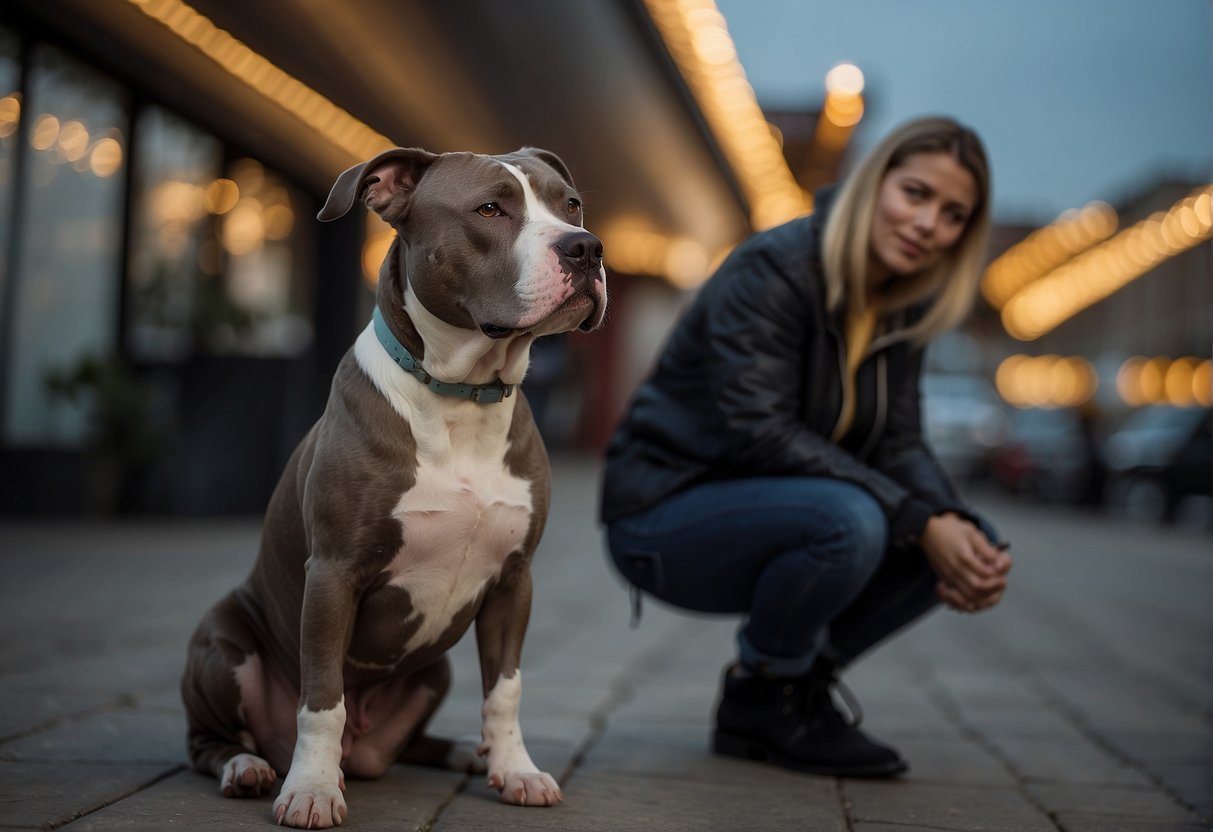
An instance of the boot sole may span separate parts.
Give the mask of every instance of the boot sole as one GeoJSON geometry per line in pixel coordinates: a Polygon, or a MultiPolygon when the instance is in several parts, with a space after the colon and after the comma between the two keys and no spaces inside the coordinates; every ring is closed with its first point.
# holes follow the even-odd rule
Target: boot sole
{"type": "Polygon", "coordinates": [[[806,773],[825,776],[856,778],[883,778],[896,776],[908,770],[908,765],[900,759],[884,763],[848,766],[842,765],[827,765],[808,763],[790,758],[774,750],[745,738],[715,730],[713,734],[713,751],[718,754],[753,761],[763,762],[806,773]]]}

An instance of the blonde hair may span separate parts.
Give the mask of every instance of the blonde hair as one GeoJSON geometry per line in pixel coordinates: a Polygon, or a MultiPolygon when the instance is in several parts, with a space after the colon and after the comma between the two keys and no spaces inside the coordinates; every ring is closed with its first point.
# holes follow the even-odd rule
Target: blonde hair
{"type": "Polygon", "coordinates": [[[975,132],[948,117],[927,117],[905,123],[888,135],[862,159],[844,182],[830,210],[824,233],[823,256],[828,308],[836,309],[845,301],[862,306],[865,296],[872,222],[880,187],[886,174],[915,154],[947,152],[974,177],[978,197],[961,237],[933,268],[891,283],[892,291],[886,293],[882,312],[896,311],[934,296],[925,314],[910,327],[880,338],[881,343],[905,338],[921,345],[960,322],[968,312],[975,298],[990,225],[990,174],[985,149],[975,132]]]}

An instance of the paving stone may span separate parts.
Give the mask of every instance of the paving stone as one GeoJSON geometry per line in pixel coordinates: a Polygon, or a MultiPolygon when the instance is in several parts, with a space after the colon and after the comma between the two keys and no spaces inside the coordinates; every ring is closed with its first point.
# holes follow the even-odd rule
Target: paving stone
{"type": "Polygon", "coordinates": [[[902,739],[909,737],[924,737],[951,740],[960,740],[962,727],[932,701],[924,689],[905,685],[904,677],[898,685],[876,686],[868,679],[858,680],[853,684],[848,674],[842,681],[852,690],[862,709],[862,728],[875,736],[902,739]]]}
{"type": "MultiPolygon", "coordinates": [[[[1077,673],[1051,676],[1046,685],[1072,710],[1081,716],[1083,721],[1097,730],[1112,729],[1146,731],[1195,731],[1198,736],[1210,732],[1210,714],[1207,703],[1202,707],[1189,703],[1177,703],[1161,698],[1157,679],[1105,672],[1077,673]]],[[[1212,679],[1209,689],[1213,689],[1212,679]]]]}
{"type": "Polygon", "coordinates": [[[936,671],[934,681],[936,686],[945,689],[962,713],[972,709],[985,711],[997,708],[1022,709],[1036,707],[1045,708],[1045,701],[1021,676],[1007,672],[993,674],[971,667],[959,668],[946,668],[936,671]]]}
{"type": "Polygon", "coordinates": [[[1025,706],[1009,705],[983,707],[979,704],[968,704],[963,711],[963,718],[966,725],[983,736],[992,737],[1025,738],[1045,737],[1062,738],[1082,738],[1082,733],[1067,716],[1050,707],[1034,704],[1025,706]]]}
{"type": "MultiPolygon", "coordinates": [[[[910,775],[893,782],[835,781],[714,756],[707,747],[721,668],[733,657],[738,616],[692,616],[646,599],[641,628],[630,630],[628,593],[606,560],[595,521],[596,463],[559,461],[554,510],[534,569],[535,603],[524,653],[521,723],[537,764],[567,781],[568,803],[546,811],[504,806],[478,777],[397,766],[380,783],[350,783],[351,829],[416,829],[442,809],[436,829],[662,830],[667,829],[843,829],[840,791],[851,807],[851,832],[1000,829],[1099,832],[1193,829],[1183,804],[1196,807],[1206,829],[1213,814],[1213,764],[1202,740],[1213,740],[1213,672],[1206,647],[1213,636],[1208,539],[1183,537],[1166,528],[1136,529],[991,499],[995,521],[1017,545],[1013,590],[996,611],[973,618],[937,612],[850,667],[843,678],[865,708],[865,729],[899,747],[911,760],[910,775]],[[1090,800],[1155,815],[1093,813],[1090,800]],[[1031,792],[1017,786],[1006,762],[1027,779],[1031,792]],[[1034,799],[1057,811],[1057,824],[1042,815],[1034,799]],[[572,765],[594,738],[579,768],[572,765]]],[[[36,826],[130,795],[69,824],[74,829],[268,828],[271,800],[223,800],[213,779],[185,771],[140,789],[181,758],[179,680],[186,640],[204,610],[246,575],[256,549],[260,523],[7,524],[0,522],[0,702],[0,737],[26,732],[0,748],[21,762],[0,762],[0,825],[36,826]],[[78,600],[47,620],[47,603],[66,594],[78,600]],[[143,754],[166,762],[141,767],[143,754]],[[134,713],[142,719],[125,723],[115,715],[134,713]]],[[[470,633],[451,651],[455,686],[432,724],[434,732],[478,741],[483,697],[474,635],[470,633]]]]}
{"type": "Polygon", "coordinates": [[[1204,817],[1210,819],[1210,828],[1213,829],[1213,764],[1205,762],[1196,764],[1168,763],[1148,763],[1149,771],[1184,802],[1193,807],[1204,817]]]}
{"type": "Polygon", "coordinates": [[[710,783],[750,783],[779,782],[791,788],[797,788],[810,777],[763,764],[739,760],[714,754],[710,749],[710,729],[705,725],[668,724],[639,727],[629,726],[617,727],[609,725],[605,735],[589,749],[574,777],[609,773],[665,779],[688,780],[710,783]]]}
{"type": "Polygon", "coordinates": [[[6,824],[37,826],[59,823],[119,800],[173,771],[174,766],[140,763],[99,764],[54,762],[42,763],[0,761],[0,812],[6,824]]]}
{"type": "Polygon", "coordinates": [[[909,764],[911,770],[901,779],[914,783],[948,783],[962,785],[973,785],[984,784],[1011,788],[1017,783],[1015,778],[1002,763],[978,745],[957,739],[934,739],[919,737],[911,737],[899,740],[894,744],[909,764]]]}
{"type": "Polygon", "coordinates": [[[397,765],[392,767],[384,778],[377,781],[350,781],[347,785],[347,801],[351,814],[341,828],[355,831],[366,830],[373,832],[398,832],[403,829],[421,828],[468,781],[468,775],[418,767],[397,765]]]}
{"type": "Polygon", "coordinates": [[[478,786],[470,787],[443,812],[432,832],[497,832],[502,829],[596,832],[703,832],[749,830],[768,832],[842,832],[845,827],[832,781],[802,778],[793,789],[783,782],[710,783],[624,775],[610,772],[578,772],[565,789],[566,802],[551,808],[521,808],[501,804],[491,792],[478,786]]]}
{"type": "Polygon", "coordinates": [[[1025,779],[1057,783],[1096,785],[1118,785],[1133,788],[1148,788],[1152,785],[1145,776],[1098,747],[1081,739],[1026,738],[996,737],[990,741],[1009,761],[1018,774],[1025,779]]]}
{"type": "Polygon", "coordinates": [[[1065,812],[1057,816],[1058,821],[1066,832],[1208,832],[1210,826],[1199,821],[1164,821],[1152,819],[1141,819],[1110,817],[1103,815],[1065,812]]]}
{"type": "Polygon", "coordinates": [[[701,682],[690,684],[679,682],[664,684],[649,684],[635,691],[610,714],[611,724],[663,724],[676,723],[693,727],[706,731],[713,722],[718,696],[717,679],[706,685],[701,682]]]}
{"type": "Polygon", "coordinates": [[[184,721],[185,715],[184,708],[179,687],[175,686],[137,692],[134,697],[134,701],[142,711],[171,714],[179,714],[184,721]]]}
{"type": "MultiPolygon", "coordinates": [[[[0,678],[0,701],[4,702],[4,707],[0,709],[0,738],[13,737],[62,720],[68,720],[95,710],[103,705],[115,706],[119,703],[114,700],[105,701],[90,693],[67,690],[39,690],[21,689],[7,679],[0,678]]],[[[4,746],[0,744],[0,752],[4,746]]]]}
{"type": "Polygon", "coordinates": [[[864,718],[861,729],[874,736],[901,744],[907,739],[920,738],[958,741],[964,738],[962,727],[952,722],[937,709],[925,707],[881,707],[863,699],[864,718]]]}
{"type": "Polygon", "coordinates": [[[1098,730],[1099,735],[1126,754],[1137,758],[1160,763],[1202,764],[1213,765],[1213,728],[1194,719],[1186,729],[1130,729],[1114,728],[1098,730]]]}
{"type": "MultiPolygon", "coordinates": [[[[612,721],[603,738],[588,752],[581,769],[591,771],[603,770],[636,775],[741,782],[756,778],[763,780],[783,779],[792,787],[806,776],[763,764],[739,761],[710,754],[710,726],[670,722],[665,725],[629,723],[618,725],[612,721]]],[[[976,745],[959,740],[906,739],[895,744],[911,764],[910,778],[916,781],[1013,786],[1015,780],[998,761],[976,745]]]]}
{"type": "Polygon", "coordinates": [[[1057,832],[1051,821],[1015,789],[986,786],[963,786],[920,783],[909,778],[885,782],[845,781],[843,789],[847,809],[856,830],[868,825],[900,824],[908,828],[920,827],[971,832],[1057,832]]]}
{"type": "Polygon", "coordinates": [[[120,712],[100,714],[78,722],[60,725],[52,729],[0,746],[0,759],[30,762],[137,762],[182,765],[188,764],[186,753],[186,723],[178,716],[135,712],[120,712]]]}
{"type": "Polygon", "coordinates": [[[1213,731],[1203,730],[1198,725],[1187,731],[1168,730],[1123,730],[1113,729],[1100,732],[1101,736],[1122,754],[1136,762],[1189,805],[1194,807],[1206,817],[1213,817],[1213,731]]]}
{"type": "Polygon", "coordinates": [[[1049,811],[1061,813],[1066,812],[1113,818],[1181,822],[1190,822],[1198,820],[1195,815],[1177,804],[1163,792],[1155,788],[1132,789],[1074,785],[1034,784],[1025,787],[1029,794],[1049,811]]]}
{"type": "Polygon", "coordinates": [[[140,695],[172,689],[178,685],[185,658],[185,648],[157,646],[108,650],[51,664],[36,669],[5,674],[0,680],[0,692],[16,694],[64,694],[86,699],[96,705],[104,705],[121,698],[134,702],[140,695]],[[116,673],[114,667],[121,667],[122,673],[116,673]]]}
{"type": "MultiPolygon", "coordinates": [[[[186,770],[115,804],[68,825],[69,830],[147,830],[151,832],[168,829],[268,829],[273,828],[272,808],[275,794],[247,799],[224,798],[220,793],[216,779],[186,770]]],[[[417,767],[393,766],[381,781],[347,781],[346,799],[350,814],[341,828],[345,830],[372,830],[385,832],[421,828],[466,780],[465,775],[417,767]]]]}

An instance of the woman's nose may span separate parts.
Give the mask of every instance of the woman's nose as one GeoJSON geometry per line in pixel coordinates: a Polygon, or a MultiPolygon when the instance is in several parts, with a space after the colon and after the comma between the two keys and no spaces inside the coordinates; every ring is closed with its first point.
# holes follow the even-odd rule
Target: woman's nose
{"type": "Polygon", "coordinates": [[[927,237],[932,235],[936,227],[938,220],[938,209],[933,206],[926,206],[917,212],[914,218],[913,224],[916,231],[922,236],[927,237]]]}

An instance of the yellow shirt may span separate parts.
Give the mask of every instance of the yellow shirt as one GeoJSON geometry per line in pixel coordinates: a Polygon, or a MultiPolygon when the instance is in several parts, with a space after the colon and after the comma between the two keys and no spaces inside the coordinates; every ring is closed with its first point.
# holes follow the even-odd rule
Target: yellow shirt
{"type": "Polygon", "coordinates": [[[875,305],[869,304],[863,312],[849,311],[846,319],[845,334],[846,374],[842,380],[843,392],[843,399],[839,417],[830,439],[837,444],[850,428],[854,419],[856,403],[856,375],[859,366],[862,362],[871,343],[878,315],[875,305]]]}

